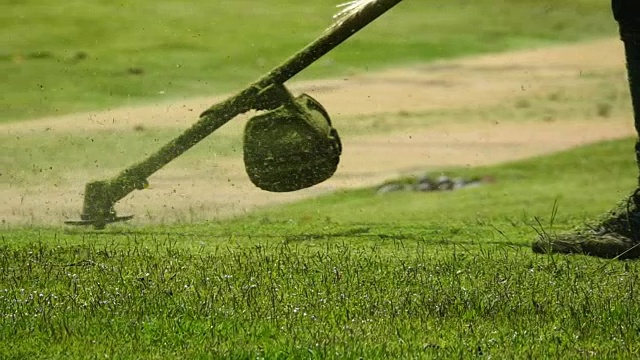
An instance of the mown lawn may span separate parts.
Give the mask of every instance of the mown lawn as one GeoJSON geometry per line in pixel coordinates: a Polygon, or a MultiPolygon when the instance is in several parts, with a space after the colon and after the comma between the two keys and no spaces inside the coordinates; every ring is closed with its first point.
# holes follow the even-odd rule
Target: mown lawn
{"type": "MultiPolygon", "coordinates": [[[[495,177],[496,182],[477,188],[445,193],[393,193],[379,196],[374,189],[341,192],[293,204],[267,208],[233,220],[161,226],[115,225],[102,232],[76,228],[4,227],[0,235],[0,359],[51,358],[473,358],[637,358],[640,326],[637,261],[608,261],[581,256],[544,256],[532,254],[529,247],[538,232],[563,232],[601,214],[626,195],[636,183],[636,170],[631,139],[596,144],[559,154],[504,165],[469,169],[441,169],[451,175],[495,177]]],[[[330,23],[336,1],[191,2],[177,1],[124,3],[67,1],[64,6],[36,0],[0,3],[0,75],[0,122],[150,101],[176,101],[183,97],[234,90],[260,75],[318,35],[330,23]]],[[[403,3],[305,73],[304,77],[336,76],[376,68],[472,54],[614,35],[615,29],[606,1],[586,0],[556,2],[547,0],[451,1],[420,0],[403,3]]],[[[94,167],[95,153],[111,154],[99,164],[109,172],[122,167],[121,154],[145,154],[150,144],[172,138],[172,130],[153,129],[137,133],[110,133],[2,135],[4,170],[12,176],[6,184],[39,185],[48,181],[65,181],[76,170],[94,167]]],[[[515,120],[538,119],[544,110],[559,119],[589,117],[599,104],[568,96],[559,101],[547,97],[526,99],[529,105],[460,110],[459,118],[477,119],[506,113],[515,120]]],[[[601,86],[597,95],[616,117],[627,97],[625,84],[601,86]]],[[[439,113],[412,114],[407,120],[420,129],[438,121],[439,113]]],[[[233,152],[235,139],[223,136],[215,145],[224,157],[233,152]]],[[[375,119],[378,134],[396,126],[394,120],[375,119]]],[[[364,122],[346,128],[345,134],[361,134],[364,122]]],[[[205,157],[212,149],[197,148],[187,156],[205,157]]],[[[620,74],[603,74],[603,84],[616,77],[620,74]]]]}
{"type": "Polygon", "coordinates": [[[633,186],[635,175],[631,140],[594,145],[551,156],[488,168],[449,170],[451,174],[496,176],[496,184],[448,193],[393,193],[381,196],[372,189],[346,192],[265,210],[231,221],[194,225],[134,228],[119,225],[102,232],[55,229],[15,229],[2,234],[0,265],[0,358],[85,358],[89,357],[146,358],[224,357],[239,358],[413,358],[489,356],[493,358],[558,357],[637,358],[635,343],[639,340],[638,269],[637,262],[608,261],[581,256],[544,256],[532,254],[528,246],[538,231],[556,232],[578,225],[609,208],[633,186]],[[559,209],[551,224],[554,202],[559,209]]]}

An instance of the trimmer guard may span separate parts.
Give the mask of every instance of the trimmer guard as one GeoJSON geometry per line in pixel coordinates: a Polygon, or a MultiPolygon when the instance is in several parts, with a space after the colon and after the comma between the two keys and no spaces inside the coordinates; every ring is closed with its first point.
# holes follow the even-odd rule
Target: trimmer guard
{"type": "Polygon", "coordinates": [[[264,190],[272,192],[288,192],[307,188],[320,183],[331,177],[337,169],[342,148],[338,133],[331,125],[330,117],[321,104],[307,94],[302,94],[292,101],[250,119],[246,126],[244,134],[244,159],[246,172],[253,184],[264,190]]]}

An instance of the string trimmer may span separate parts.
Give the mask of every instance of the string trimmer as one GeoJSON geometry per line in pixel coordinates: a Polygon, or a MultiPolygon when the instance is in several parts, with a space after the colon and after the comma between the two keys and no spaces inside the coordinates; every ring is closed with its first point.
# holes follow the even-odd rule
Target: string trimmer
{"type": "Polygon", "coordinates": [[[71,225],[91,225],[98,229],[104,228],[106,224],[128,220],[134,216],[117,216],[114,204],[136,189],[145,189],[148,185],[147,178],[238,115],[254,110],[264,112],[248,120],[244,135],[244,159],[246,172],[253,184],[264,190],[276,192],[295,191],[315,185],[331,177],[337,168],[341,151],[341,144],[337,131],[333,128],[328,114],[322,105],[306,94],[294,97],[283,84],[403,0],[358,0],[343,4],[343,9],[336,17],[336,22],[318,38],[283,63],[237,94],[205,110],[195,124],[146,159],[126,169],[112,179],[89,182],[85,187],[83,208],[80,221],[65,221],[71,225]]]}

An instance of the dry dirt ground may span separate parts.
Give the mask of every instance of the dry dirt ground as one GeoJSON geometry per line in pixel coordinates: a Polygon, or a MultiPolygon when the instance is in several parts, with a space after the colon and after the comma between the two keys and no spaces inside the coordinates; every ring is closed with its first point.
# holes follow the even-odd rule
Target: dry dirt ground
{"type": "MultiPolygon", "coordinates": [[[[592,78],[585,75],[614,71],[617,81],[624,83],[624,62],[622,46],[617,39],[606,39],[580,44],[475,57],[356,75],[347,78],[295,83],[290,86],[294,93],[306,92],[318,99],[329,111],[337,128],[352,126],[347,121],[385,114],[402,118],[401,114],[418,114],[431,111],[442,111],[443,117],[433,126],[419,128],[404,126],[400,119],[388,133],[354,131],[343,137],[344,151],[339,169],[333,178],[313,188],[286,194],[273,194],[254,188],[246,177],[240,156],[219,159],[214,172],[209,169],[168,167],[149,178],[153,188],[132,194],[117,205],[118,212],[136,214],[139,223],[159,223],[177,221],[199,221],[239,214],[259,206],[295,200],[332,190],[374,185],[394,176],[446,166],[473,166],[499,163],[562,150],[583,144],[630,136],[634,134],[629,108],[606,117],[590,119],[575,117],[553,121],[514,121],[501,115],[468,123],[447,115],[449,110],[477,108],[481,109],[511,102],[518,98],[546,93],[553,89],[578,90],[592,78]]],[[[27,134],[48,131],[55,135],[101,129],[131,129],[138,124],[147,128],[186,128],[196,120],[199,112],[222,98],[207,97],[183,101],[42,119],[0,126],[0,134],[27,134]]],[[[0,218],[6,224],[58,224],[66,217],[77,217],[82,203],[82,186],[88,178],[56,186],[22,187],[18,184],[0,183],[0,218]]],[[[223,128],[227,132],[240,134],[244,122],[234,121],[223,128]]]]}

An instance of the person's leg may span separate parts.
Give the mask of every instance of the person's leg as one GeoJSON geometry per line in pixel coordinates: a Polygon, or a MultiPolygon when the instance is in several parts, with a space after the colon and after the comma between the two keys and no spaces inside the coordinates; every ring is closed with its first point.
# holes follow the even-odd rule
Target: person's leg
{"type": "MultiPolygon", "coordinates": [[[[595,224],[587,226],[583,229],[572,233],[557,236],[543,235],[533,243],[532,248],[535,253],[579,253],[609,258],[635,258],[640,257],[640,187],[629,197],[622,202],[595,224]]],[[[612,0],[613,15],[619,26],[621,40],[623,41],[636,130],[640,139],[640,0],[612,0]]],[[[638,181],[640,186],[640,140],[636,140],[635,153],[639,171],[638,181]]]]}
{"type": "MultiPolygon", "coordinates": [[[[636,0],[612,0],[612,7],[613,15],[619,26],[620,37],[624,44],[625,50],[628,78],[631,94],[631,98],[634,112],[635,126],[636,130],[640,135],[640,1],[636,0]]],[[[640,166],[640,143],[636,143],[636,157],[640,166]]]]}

